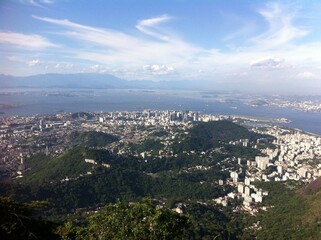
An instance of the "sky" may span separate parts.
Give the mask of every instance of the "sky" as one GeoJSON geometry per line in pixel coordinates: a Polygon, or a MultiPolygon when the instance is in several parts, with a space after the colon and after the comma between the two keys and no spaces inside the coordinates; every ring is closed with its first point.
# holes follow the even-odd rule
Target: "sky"
{"type": "Polygon", "coordinates": [[[129,80],[152,80],[156,81],[189,80],[197,81],[201,84],[207,84],[209,89],[251,90],[256,91],[307,93],[321,93],[321,1],[315,0],[279,1],[227,0],[14,0],[0,0],[0,74],[20,76],[50,73],[105,73],[129,80]]]}

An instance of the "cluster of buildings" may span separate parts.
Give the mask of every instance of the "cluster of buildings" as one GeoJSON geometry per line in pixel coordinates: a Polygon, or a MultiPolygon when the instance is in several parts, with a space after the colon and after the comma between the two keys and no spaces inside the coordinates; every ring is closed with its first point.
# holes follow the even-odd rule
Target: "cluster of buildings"
{"type": "Polygon", "coordinates": [[[19,169],[18,174],[20,174],[22,168],[21,163],[32,155],[41,153],[46,155],[55,156],[65,152],[68,147],[66,143],[70,141],[70,132],[81,130],[81,123],[77,121],[73,121],[71,117],[66,114],[54,114],[56,115],[38,116],[39,115],[31,116],[8,117],[0,119],[0,178],[16,176],[15,175],[16,170],[19,169]]]}
{"type": "Polygon", "coordinates": [[[164,111],[150,110],[145,110],[142,112],[114,112],[101,114],[99,118],[100,123],[112,126],[115,125],[117,126],[122,125],[141,125],[150,126],[161,125],[165,126],[178,125],[184,125],[193,122],[198,121],[202,121],[204,122],[221,120],[227,118],[221,115],[201,114],[199,112],[185,111],[172,111],[168,110],[164,111]]]}
{"type": "Polygon", "coordinates": [[[316,101],[310,100],[298,100],[292,101],[294,100],[287,100],[275,99],[271,101],[268,101],[270,106],[274,106],[283,108],[287,108],[294,109],[307,112],[321,112],[321,104],[320,100],[314,100],[316,101]]]}
{"type": "MultiPolygon", "coordinates": [[[[300,181],[308,183],[321,176],[321,136],[305,133],[299,130],[291,130],[281,127],[274,126],[267,128],[263,131],[256,128],[251,130],[264,134],[268,134],[275,137],[274,144],[274,148],[267,148],[261,150],[263,156],[256,156],[255,159],[248,159],[245,161],[238,158],[239,170],[230,171],[230,184],[234,186],[236,190],[228,195],[214,200],[217,203],[227,205],[230,199],[240,199],[244,208],[252,214],[257,213],[257,203],[262,203],[264,196],[268,196],[268,192],[258,189],[251,183],[259,181],[284,181],[291,180],[300,181]],[[243,171],[242,167],[246,164],[246,175],[245,179],[240,179],[239,174],[243,171]]],[[[242,144],[241,140],[238,144],[242,144]]]]}
{"type": "Polygon", "coordinates": [[[269,175],[263,177],[267,180],[271,180],[278,181],[291,179],[294,180],[300,180],[308,182],[321,176],[321,137],[316,135],[308,134],[298,130],[291,131],[277,127],[273,127],[266,130],[267,134],[273,135],[277,139],[274,143],[277,148],[274,151],[273,155],[269,157],[274,160],[272,164],[278,169],[269,175]]]}

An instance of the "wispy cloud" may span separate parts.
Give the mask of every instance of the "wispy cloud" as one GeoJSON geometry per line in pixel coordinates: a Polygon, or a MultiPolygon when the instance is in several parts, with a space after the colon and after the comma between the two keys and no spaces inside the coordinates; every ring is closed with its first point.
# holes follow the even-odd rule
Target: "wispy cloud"
{"type": "Polygon", "coordinates": [[[305,37],[308,33],[308,30],[301,27],[294,26],[293,21],[295,17],[296,13],[296,9],[292,6],[288,6],[277,3],[268,3],[265,8],[261,9],[257,12],[262,15],[267,22],[269,26],[268,30],[260,35],[251,40],[258,46],[264,49],[273,49],[284,45],[297,38],[305,37]],[[289,11],[288,8],[292,8],[289,11]]]}
{"type": "Polygon", "coordinates": [[[157,26],[158,25],[164,22],[168,21],[173,18],[167,15],[161,15],[163,16],[148,19],[140,20],[136,26],[137,29],[142,32],[146,34],[161,40],[166,41],[170,40],[169,36],[166,35],[158,31],[157,26]]]}
{"type": "Polygon", "coordinates": [[[30,49],[30,50],[41,49],[52,47],[56,47],[59,46],[51,42],[45,38],[39,35],[33,34],[30,35],[26,34],[19,33],[13,32],[0,32],[0,44],[8,44],[14,46],[23,48],[27,50],[30,49]]]}
{"type": "Polygon", "coordinates": [[[132,48],[132,45],[136,46],[144,43],[135,38],[121,32],[108,29],[102,29],[80,24],[70,21],[67,19],[55,19],[43,17],[35,16],[37,15],[32,15],[33,18],[50,23],[57,25],[63,26],[67,29],[70,29],[70,31],[62,31],[57,33],[72,38],[77,39],[81,41],[87,41],[99,45],[116,49],[120,50],[121,49],[128,49],[132,48]]]}
{"type": "MultiPolygon", "coordinates": [[[[168,39],[172,39],[170,42],[166,41],[158,41],[162,38],[165,39],[163,35],[157,35],[156,39],[152,39],[142,36],[138,37],[114,30],[108,29],[97,28],[76,23],[66,19],[55,19],[37,16],[33,15],[33,18],[50,23],[64,27],[66,30],[59,30],[58,34],[74,39],[80,42],[89,42],[95,45],[95,50],[89,49],[78,49],[74,51],[76,57],[102,63],[112,65],[126,64],[128,66],[134,65],[138,68],[143,65],[151,64],[156,59],[161,64],[167,64],[168,61],[175,62],[181,62],[185,59],[188,59],[201,49],[194,46],[188,43],[169,36],[168,39]]],[[[163,17],[144,20],[140,21],[138,24],[143,31],[142,32],[148,35],[155,35],[153,32],[145,29],[152,27],[159,23],[171,19],[166,15],[161,16],[163,17]]]]}
{"type": "Polygon", "coordinates": [[[49,4],[53,4],[54,2],[54,0],[19,0],[23,3],[28,4],[33,6],[38,7],[44,8],[44,5],[49,4]]]}

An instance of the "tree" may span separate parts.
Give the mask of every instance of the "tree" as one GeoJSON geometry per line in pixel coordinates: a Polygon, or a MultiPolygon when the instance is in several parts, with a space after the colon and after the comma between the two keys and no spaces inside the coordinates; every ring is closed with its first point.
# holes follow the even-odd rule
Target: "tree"
{"type": "Polygon", "coordinates": [[[76,235],[75,239],[97,239],[138,240],[160,240],[158,239],[167,240],[184,239],[185,232],[189,227],[189,222],[187,217],[179,215],[179,214],[167,209],[155,206],[150,199],[146,199],[141,202],[130,204],[127,202],[119,201],[115,204],[109,204],[102,210],[98,213],[88,218],[88,223],[86,227],[77,230],[68,223],[64,226],[60,227],[58,232],[65,239],[72,239],[72,236],[76,235]]]}
{"type": "Polygon", "coordinates": [[[28,204],[25,203],[21,204],[14,201],[10,198],[6,197],[0,197],[0,239],[57,239],[57,235],[52,232],[54,227],[53,223],[39,219],[34,218],[33,215],[37,209],[44,207],[44,202],[32,202],[28,204]]]}

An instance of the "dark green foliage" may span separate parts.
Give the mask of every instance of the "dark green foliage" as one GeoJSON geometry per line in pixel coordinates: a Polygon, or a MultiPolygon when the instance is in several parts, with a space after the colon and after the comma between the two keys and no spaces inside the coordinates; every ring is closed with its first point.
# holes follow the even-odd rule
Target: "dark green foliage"
{"type": "Polygon", "coordinates": [[[141,169],[146,172],[150,172],[154,173],[163,171],[178,170],[182,169],[183,168],[190,167],[203,164],[204,165],[209,165],[213,164],[214,165],[225,157],[221,155],[217,155],[217,158],[213,160],[210,162],[201,158],[198,154],[193,154],[189,155],[185,154],[179,154],[178,156],[174,157],[175,156],[170,157],[156,158],[146,158],[147,162],[143,163],[141,169]]]}
{"type": "Polygon", "coordinates": [[[187,210],[187,214],[189,217],[192,224],[193,229],[190,233],[191,235],[191,239],[228,239],[229,234],[231,239],[235,239],[235,235],[231,234],[228,229],[229,223],[232,220],[226,216],[219,208],[213,206],[193,203],[188,206],[187,210]]]}
{"type": "Polygon", "coordinates": [[[68,177],[69,179],[78,177],[82,174],[86,174],[88,171],[92,171],[96,169],[99,169],[99,165],[90,164],[85,162],[85,159],[91,159],[95,160],[98,164],[105,163],[113,163],[118,161],[118,156],[112,155],[109,151],[105,150],[98,150],[90,149],[83,147],[77,147],[59,156],[54,158],[50,158],[42,154],[33,156],[26,160],[26,164],[27,170],[26,170],[22,179],[19,179],[20,182],[25,183],[33,183],[40,184],[52,182],[58,182],[68,177]]]}
{"type": "Polygon", "coordinates": [[[164,208],[155,207],[149,199],[142,202],[136,203],[131,205],[126,202],[121,202],[119,201],[115,204],[108,204],[103,210],[89,218],[87,226],[80,228],[71,228],[70,224],[59,228],[57,232],[61,234],[64,237],[69,236],[74,236],[74,239],[88,239],[133,240],[152,240],[165,239],[163,240],[187,239],[185,234],[189,226],[188,218],[185,217],[164,208]]]}
{"type": "Polygon", "coordinates": [[[101,132],[91,131],[87,132],[83,132],[81,133],[77,132],[73,132],[71,136],[71,141],[73,144],[78,145],[90,147],[104,147],[109,144],[119,140],[119,138],[115,136],[101,132]]]}
{"type": "Polygon", "coordinates": [[[235,145],[224,145],[224,149],[228,154],[230,156],[236,156],[242,158],[249,159],[253,159],[256,157],[254,156],[262,155],[262,153],[257,149],[235,145]]]}
{"type": "Polygon", "coordinates": [[[167,197],[177,197],[187,199],[197,200],[201,200],[212,199],[220,196],[224,193],[223,189],[219,186],[210,182],[203,183],[197,180],[204,180],[204,178],[202,177],[198,179],[194,179],[186,174],[173,176],[167,175],[161,175],[158,177],[152,179],[149,185],[149,191],[153,196],[169,198],[167,197]]]}
{"type": "Polygon", "coordinates": [[[215,121],[211,122],[200,122],[190,130],[185,140],[180,143],[175,144],[173,147],[174,152],[178,153],[187,150],[205,151],[213,148],[223,146],[221,145],[230,141],[237,141],[241,139],[248,139],[251,141],[255,141],[258,139],[267,136],[248,131],[246,128],[236,124],[230,121],[215,121]]]}
{"type": "Polygon", "coordinates": [[[114,202],[118,199],[122,199],[130,201],[136,201],[141,197],[148,196],[161,198],[174,196],[189,199],[201,200],[214,198],[222,195],[226,191],[215,183],[219,179],[227,179],[228,173],[220,170],[219,165],[213,164],[216,160],[209,163],[196,154],[160,159],[150,159],[146,162],[142,160],[131,157],[127,158],[112,154],[106,150],[98,150],[81,147],[77,147],[56,158],[50,159],[43,155],[38,155],[26,162],[32,168],[25,173],[23,178],[19,179],[19,183],[6,188],[3,192],[9,193],[22,200],[32,200],[36,199],[47,200],[51,203],[51,212],[68,212],[74,209],[87,207],[110,202],[114,202]],[[212,167],[206,171],[179,172],[183,167],[192,167],[201,164],[212,164],[212,167]],[[99,164],[95,165],[89,163],[85,163],[84,158],[94,159],[99,164]],[[110,169],[100,165],[100,163],[107,163],[111,165],[110,169]],[[67,177],[69,177],[69,181],[65,182],[60,182],[67,177]],[[88,170],[92,174],[86,174],[88,170]]]}
{"type": "Polygon", "coordinates": [[[25,171],[24,178],[20,179],[21,182],[25,182],[41,184],[46,183],[53,181],[59,181],[68,176],[69,178],[79,176],[79,174],[84,174],[92,168],[92,164],[85,163],[85,158],[89,158],[92,157],[88,153],[85,148],[78,147],[61,155],[57,157],[51,159],[44,155],[37,155],[30,158],[26,160],[27,171],[25,171]]]}
{"type": "Polygon", "coordinates": [[[152,134],[153,136],[158,137],[162,137],[168,135],[168,133],[164,130],[157,130],[159,131],[154,131],[152,134]]]}
{"type": "Polygon", "coordinates": [[[138,144],[133,146],[133,150],[135,150],[139,153],[149,151],[153,153],[151,154],[157,155],[160,149],[161,151],[164,147],[164,145],[158,140],[153,139],[149,138],[145,140],[140,144],[138,144]]]}
{"type": "Polygon", "coordinates": [[[298,187],[301,187],[295,182],[288,182],[284,183],[280,182],[270,182],[268,183],[257,183],[258,187],[269,190],[269,196],[266,203],[273,207],[264,213],[264,211],[255,219],[261,223],[259,223],[260,229],[255,231],[254,234],[259,239],[321,239],[321,225],[317,222],[309,223],[305,222],[304,217],[310,208],[310,202],[301,197],[297,192],[298,187]]]}
{"type": "Polygon", "coordinates": [[[86,112],[77,112],[75,113],[74,113],[70,116],[74,119],[80,118],[83,119],[87,119],[85,120],[90,119],[91,119],[95,116],[94,115],[86,112]]]}
{"type": "Polygon", "coordinates": [[[33,202],[28,204],[24,203],[22,204],[15,202],[10,198],[0,197],[0,239],[9,239],[13,240],[17,239],[58,239],[58,236],[53,233],[54,225],[53,223],[36,218],[33,215],[36,209],[43,207],[43,202],[33,202]]]}
{"type": "Polygon", "coordinates": [[[213,122],[202,122],[198,124],[193,128],[191,129],[190,134],[190,142],[195,145],[195,149],[205,150],[211,148],[211,145],[216,143],[220,141],[220,142],[224,142],[235,141],[241,139],[248,139],[251,141],[258,139],[260,135],[249,131],[245,128],[230,121],[215,121],[213,122]]]}

